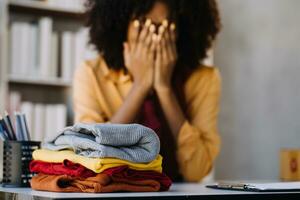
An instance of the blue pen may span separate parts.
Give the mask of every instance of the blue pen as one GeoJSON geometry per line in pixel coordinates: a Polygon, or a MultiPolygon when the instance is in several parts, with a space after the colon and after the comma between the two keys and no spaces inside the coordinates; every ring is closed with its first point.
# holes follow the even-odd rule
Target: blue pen
{"type": "Polygon", "coordinates": [[[27,123],[25,114],[21,114],[20,117],[21,117],[21,121],[23,133],[23,136],[26,141],[30,141],[30,136],[27,123]]]}
{"type": "Polygon", "coordinates": [[[22,126],[20,114],[19,113],[15,113],[16,122],[15,126],[16,124],[16,132],[17,140],[20,141],[24,141],[22,126]]]}
{"type": "Polygon", "coordinates": [[[9,134],[8,130],[6,126],[6,122],[5,124],[4,120],[0,114],[0,124],[2,127],[4,135],[9,139],[7,140],[12,140],[11,136],[9,134]]]}
{"type": "Polygon", "coordinates": [[[4,141],[8,139],[3,128],[1,124],[0,125],[0,138],[4,141]]]}
{"type": "Polygon", "coordinates": [[[7,111],[5,111],[5,115],[3,119],[6,124],[8,131],[12,139],[13,140],[17,140],[15,132],[13,127],[11,121],[9,114],[8,115],[7,111]]]}

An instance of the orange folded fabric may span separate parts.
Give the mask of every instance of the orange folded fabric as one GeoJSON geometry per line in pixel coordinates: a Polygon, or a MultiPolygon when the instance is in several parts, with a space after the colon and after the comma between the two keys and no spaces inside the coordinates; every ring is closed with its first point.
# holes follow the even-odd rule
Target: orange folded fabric
{"type": "Polygon", "coordinates": [[[152,180],[131,181],[126,179],[110,176],[106,174],[102,173],[95,175],[97,176],[86,178],[79,178],[73,177],[66,175],[48,175],[40,173],[32,178],[31,183],[32,189],[37,190],[56,192],[75,192],[98,193],[104,193],[125,191],[130,192],[154,192],[159,191],[160,187],[160,183],[158,181],[152,180]]]}

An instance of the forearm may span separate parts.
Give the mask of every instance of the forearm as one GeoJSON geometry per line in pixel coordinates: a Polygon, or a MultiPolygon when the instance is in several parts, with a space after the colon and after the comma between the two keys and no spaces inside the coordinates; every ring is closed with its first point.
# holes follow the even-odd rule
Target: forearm
{"type": "Polygon", "coordinates": [[[162,89],[157,89],[156,91],[162,108],[170,128],[175,138],[176,139],[180,130],[185,120],[186,120],[183,112],[180,106],[176,96],[171,88],[166,88],[162,89]]]}
{"type": "Polygon", "coordinates": [[[110,121],[113,123],[118,123],[122,124],[129,123],[133,123],[136,118],[137,115],[140,108],[144,101],[144,100],[148,93],[148,89],[137,84],[133,84],[133,85],[129,93],[125,99],[124,102],[121,107],[114,115],[111,119],[110,121]]]}

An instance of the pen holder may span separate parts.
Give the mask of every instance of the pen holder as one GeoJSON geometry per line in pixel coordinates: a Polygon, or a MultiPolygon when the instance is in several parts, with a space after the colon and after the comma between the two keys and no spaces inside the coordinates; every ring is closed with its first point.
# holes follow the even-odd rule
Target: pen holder
{"type": "Polygon", "coordinates": [[[32,152],[40,147],[40,142],[28,141],[1,141],[0,144],[0,176],[3,187],[30,187],[30,181],[34,174],[30,172],[29,168],[29,164],[32,159],[32,152]]]}

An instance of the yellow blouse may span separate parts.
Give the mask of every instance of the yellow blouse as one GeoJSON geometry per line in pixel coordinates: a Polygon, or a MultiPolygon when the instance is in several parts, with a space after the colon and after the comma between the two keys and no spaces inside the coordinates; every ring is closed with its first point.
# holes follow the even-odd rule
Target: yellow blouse
{"type": "MultiPolygon", "coordinates": [[[[188,119],[182,126],[178,134],[177,143],[177,160],[180,168],[180,172],[186,181],[199,181],[209,173],[212,168],[215,159],[218,154],[220,146],[220,140],[217,128],[217,118],[219,110],[219,104],[221,84],[221,79],[218,69],[210,67],[203,66],[193,72],[184,84],[184,97],[186,102],[187,108],[184,112],[188,119]]],[[[109,69],[103,59],[99,56],[97,59],[85,62],[76,70],[74,78],[73,98],[75,117],[75,122],[90,122],[99,123],[109,121],[114,114],[119,109],[130,90],[133,83],[131,77],[123,72],[109,69]]]]}

